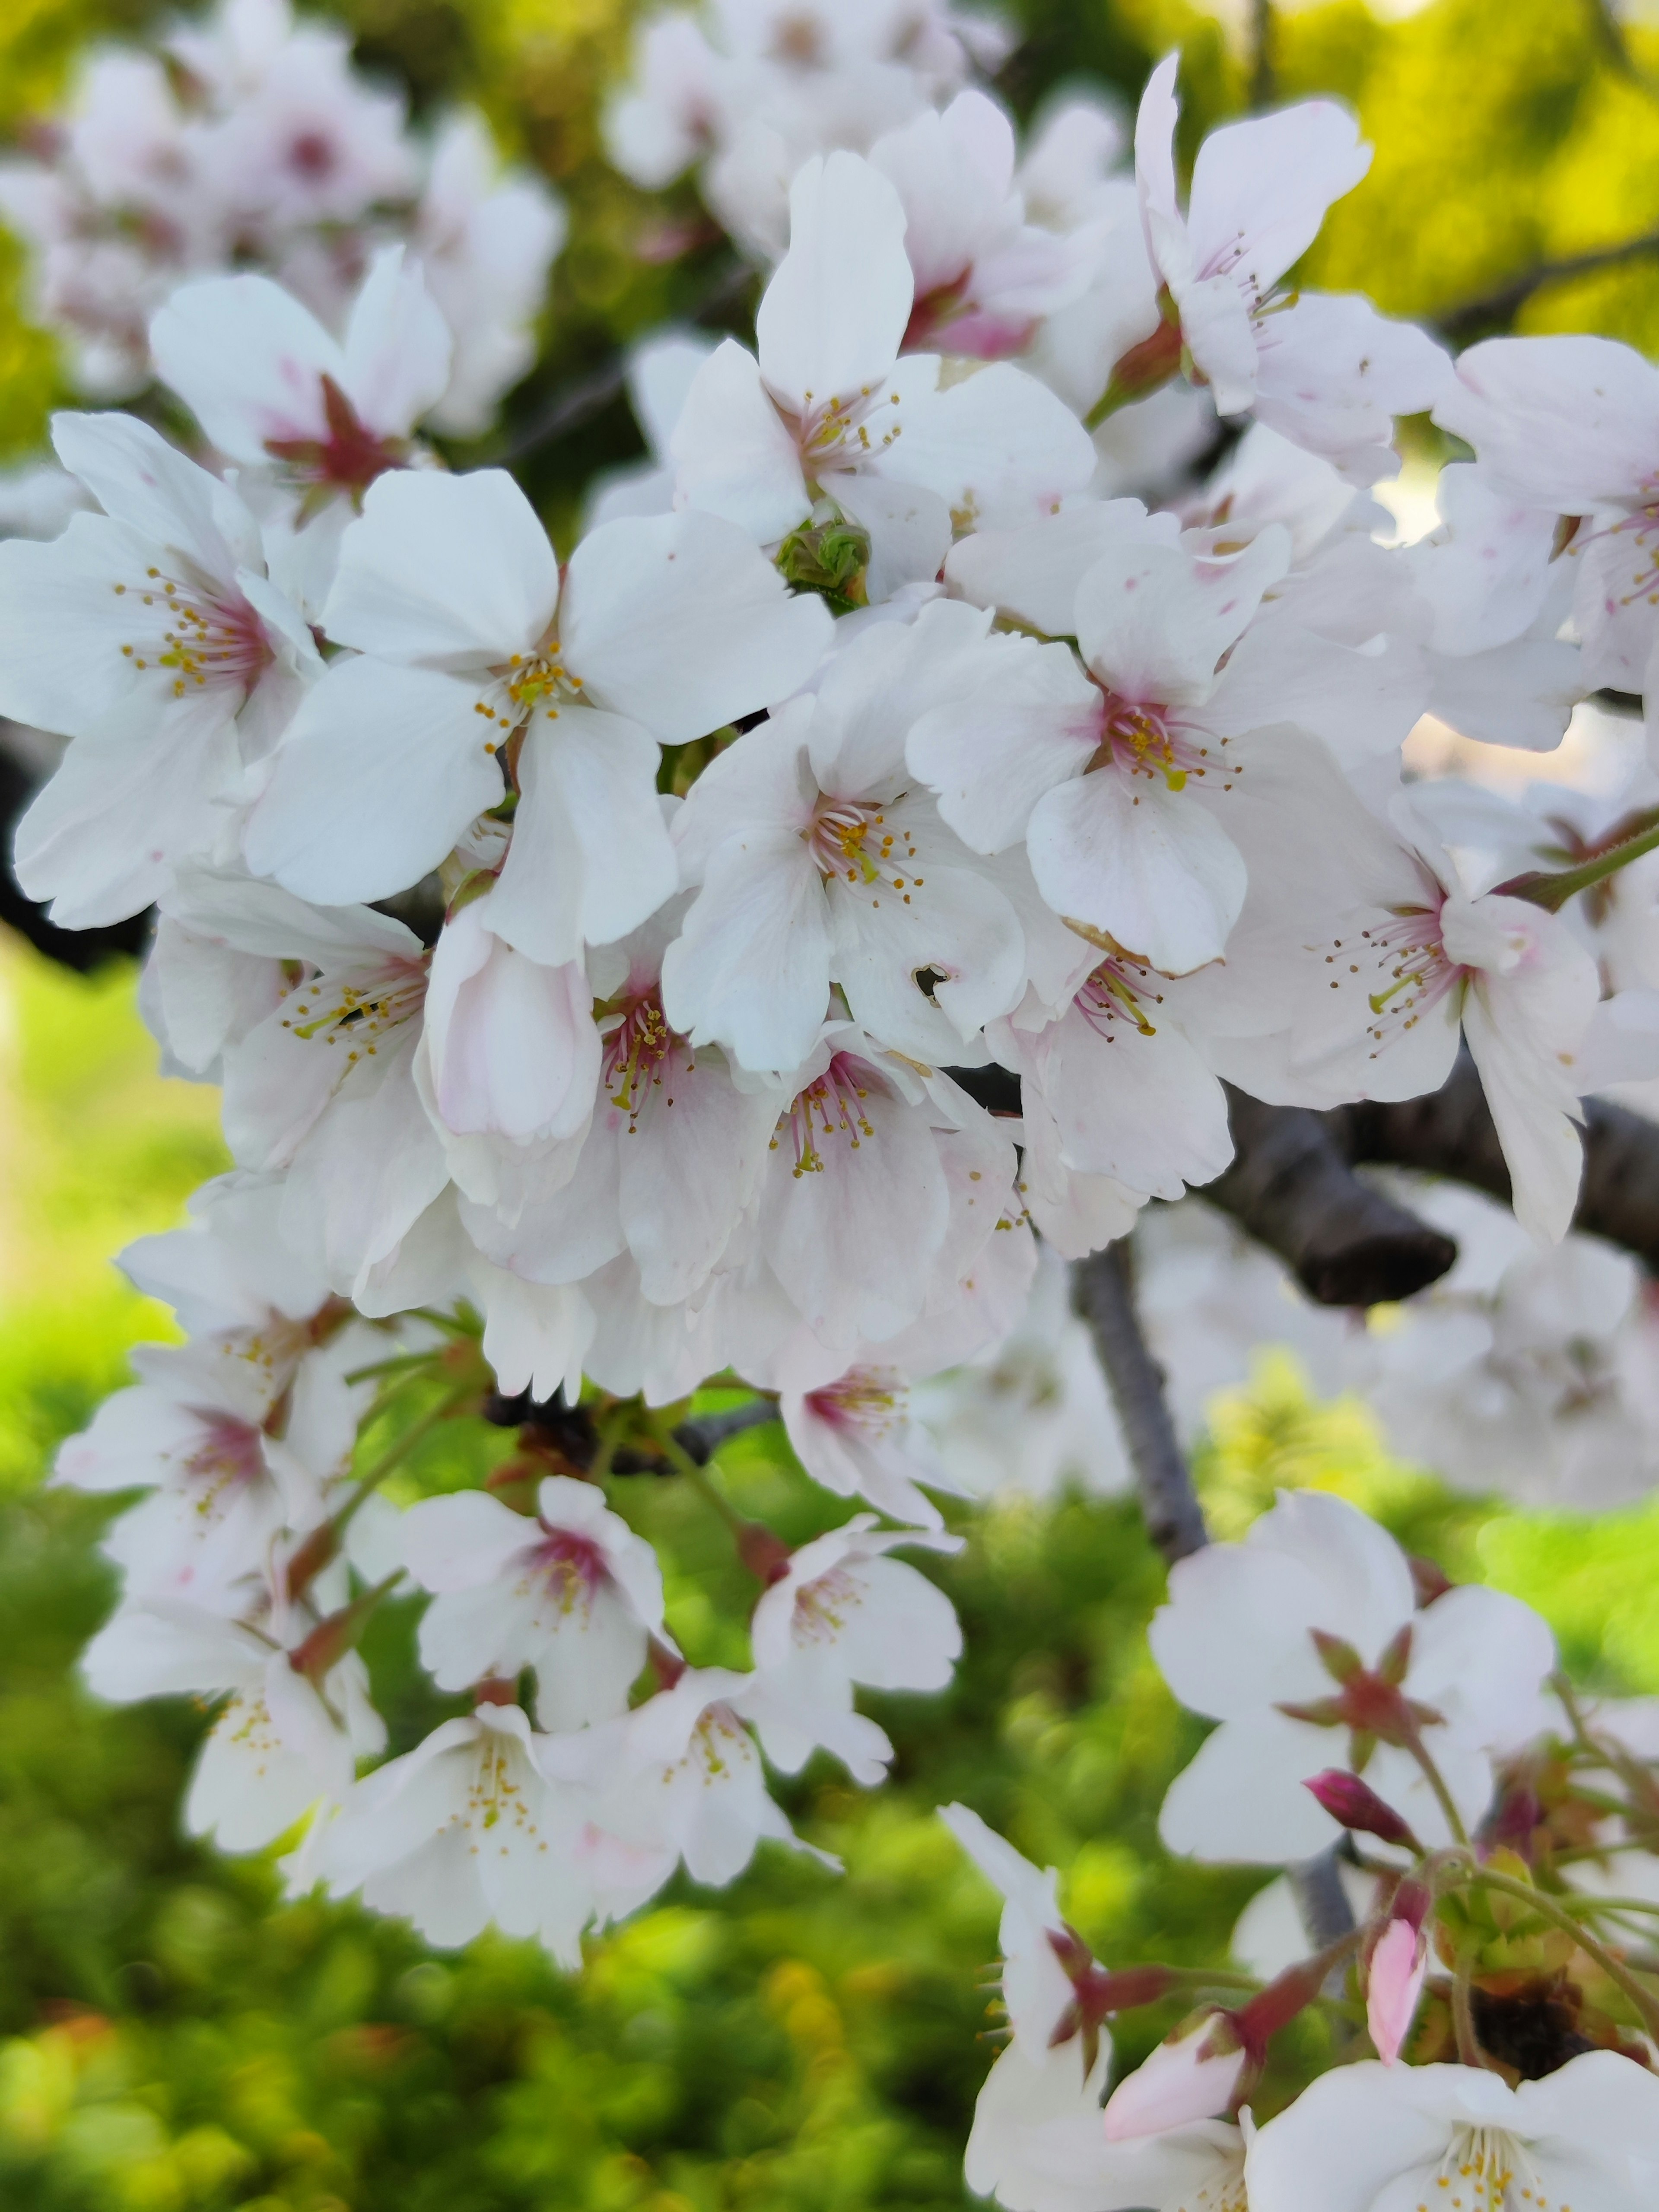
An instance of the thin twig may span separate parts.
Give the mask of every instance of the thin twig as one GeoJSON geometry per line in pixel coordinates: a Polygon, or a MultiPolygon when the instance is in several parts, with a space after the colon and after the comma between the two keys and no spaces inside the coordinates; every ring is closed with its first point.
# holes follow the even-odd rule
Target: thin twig
{"type": "MultiPolygon", "coordinates": [[[[509,468],[535,452],[555,442],[592,418],[623,392],[632,348],[618,348],[594,368],[555,392],[541,410],[512,436],[495,457],[495,465],[509,468]]],[[[735,258],[720,270],[692,311],[690,319],[698,325],[717,316],[740,297],[756,273],[752,264],[735,258]]]]}
{"type": "Polygon", "coordinates": [[[1533,265],[1487,292],[1431,318],[1443,336],[1457,340],[1486,325],[1508,322],[1531,295],[1546,285],[1616,266],[1659,251],[1659,228],[1615,245],[1533,265]]]}
{"type": "Polygon", "coordinates": [[[1187,1462],[1176,1437],[1164,1389],[1164,1376],[1148,1347],[1136,1313],[1125,1242],[1121,1240],[1073,1265],[1072,1289],[1073,1308],[1089,1326],[1130,1453],[1148,1535],[1170,1565],[1205,1547],[1209,1539],[1187,1462]]]}
{"type": "Polygon", "coordinates": [[[730,1437],[753,1427],[765,1425],[781,1419],[776,1400],[762,1395],[729,1410],[708,1414],[680,1423],[672,1433],[681,1448],[698,1465],[706,1464],[720,1445],[730,1437]]]}

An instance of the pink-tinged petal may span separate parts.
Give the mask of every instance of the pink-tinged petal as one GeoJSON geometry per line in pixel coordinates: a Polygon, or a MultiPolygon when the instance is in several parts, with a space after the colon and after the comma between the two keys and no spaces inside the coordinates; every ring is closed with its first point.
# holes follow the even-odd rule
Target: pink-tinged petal
{"type": "Polygon", "coordinates": [[[779,540],[808,515],[813,501],[806,489],[798,442],[766,390],[754,357],[734,340],[726,338],[699,369],[684,396],[667,445],[673,465],[672,486],[679,504],[726,518],[761,545],[779,540]]]}
{"type": "Polygon", "coordinates": [[[765,1090],[749,1096],[738,1091],[718,1054],[678,1054],[646,1121],[620,1140],[618,1203],[624,1234],[638,1266],[642,1295],[656,1304],[675,1304],[701,1289],[727,1244],[762,1171],[781,1102],[765,1090]]]}
{"type": "Polygon", "coordinates": [[[1242,554],[1223,560],[1206,561],[1173,546],[1127,545],[1110,548],[1085,572],[1077,589],[1077,635],[1084,659],[1108,687],[1129,701],[1172,706],[1202,703],[1214,690],[1217,664],[1249,624],[1265,592],[1290,567],[1290,538],[1281,526],[1269,525],[1242,554]]]}
{"type": "Polygon", "coordinates": [[[465,476],[399,470],[379,476],[364,495],[362,514],[343,535],[337,574],[324,611],[323,625],[331,640],[387,659],[456,671],[501,665],[538,647],[552,617],[558,589],[556,560],[542,526],[514,479],[501,470],[483,470],[465,476]]]}
{"type": "Polygon", "coordinates": [[[1355,116],[1335,102],[1316,100],[1222,126],[1204,139],[1194,165],[1187,218],[1194,264],[1201,274],[1224,268],[1240,287],[1261,298],[1314,241],[1328,207],[1359,183],[1370,166],[1371,149],[1361,141],[1355,116]]]}
{"type": "Polygon", "coordinates": [[[1366,484],[1395,471],[1398,462],[1391,444],[1393,418],[1434,407],[1454,383],[1451,362],[1441,347],[1417,325],[1383,318],[1362,296],[1309,293],[1300,295],[1294,307],[1265,319],[1258,328],[1257,419],[1297,443],[1332,460],[1352,483],[1366,484]]]}
{"type": "Polygon", "coordinates": [[[299,896],[327,903],[388,897],[436,866],[477,814],[499,803],[502,788],[500,767],[485,747],[476,689],[456,678],[363,657],[336,662],[308,695],[276,757],[270,784],[249,818],[245,835],[246,863],[255,873],[272,876],[299,896]]]}
{"type": "Polygon", "coordinates": [[[579,961],[553,968],[528,958],[496,937],[489,923],[493,898],[471,901],[441,933],[431,962],[425,1008],[425,1042],[437,1112],[445,1127],[459,1135],[498,1135],[517,1143],[567,1138],[580,1133],[592,1109],[599,1074],[600,1047],[586,972],[579,961]]]}
{"type": "Polygon", "coordinates": [[[631,718],[667,744],[683,743],[789,696],[804,683],[828,647],[834,619],[817,596],[792,597],[778,573],[736,526],[711,514],[687,513],[614,521],[591,533],[571,557],[560,613],[565,664],[590,691],[593,703],[631,718]]]}
{"type": "Polygon", "coordinates": [[[1247,2061],[1244,2051],[1212,2016],[1176,2039],[1159,2045],[1140,2067],[1123,2080],[1107,2103],[1102,2118],[1108,2142],[1122,2142],[1157,2135],[1223,2114],[1229,2107],[1247,2061]],[[1212,2050],[1212,2038],[1233,2047],[1212,2050]]]}
{"type": "Polygon", "coordinates": [[[1554,512],[1576,514],[1598,506],[1624,504],[1659,475],[1659,368],[1631,347],[1595,335],[1564,334],[1486,340],[1459,356],[1456,384],[1436,403],[1436,420],[1470,442],[1494,483],[1512,496],[1554,512]]]}
{"type": "Polygon", "coordinates": [[[1188,974],[1219,957],[1243,904],[1248,882],[1244,861],[1214,818],[1189,792],[1171,792],[1160,779],[1107,769],[1060,786],[1039,800],[1030,817],[1026,842],[1032,870],[1042,896],[1056,913],[1106,933],[1117,945],[1170,976],[1188,974]]]}
{"type": "Polygon", "coordinates": [[[325,375],[344,390],[347,362],[340,345],[292,295],[265,276],[242,274],[201,278],[176,289],[150,323],[150,343],[158,376],[184,401],[212,444],[230,461],[254,466],[269,463],[268,441],[317,441],[327,436],[322,380],[325,375]]]}
{"type": "Polygon", "coordinates": [[[1382,2063],[1395,2065],[1414,2018],[1426,1972],[1428,1952],[1420,1930],[1406,1919],[1392,1919],[1373,1950],[1368,1967],[1366,1985],[1368,2030],[1382,2063]]]}
{"type": "Polygon", "coordinates": [[[795,176],[790,192],[791,248],[769,284],[757,316],[757,350],[762,374],[771,391],[796,414],[816,412],[837,397],[850,398],[881,382],[898,356],[915,294],[903,240],[907,219],[893,185],[867,161],[851,153],[839,151],[808,161],[795,176]]]}

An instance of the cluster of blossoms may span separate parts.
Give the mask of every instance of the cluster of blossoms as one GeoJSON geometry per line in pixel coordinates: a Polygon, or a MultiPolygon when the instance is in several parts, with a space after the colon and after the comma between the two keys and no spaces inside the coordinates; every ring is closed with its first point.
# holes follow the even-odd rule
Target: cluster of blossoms
{"type": "MultiPolygon", "coordinates": [[[[1650,368],[1602,340],[1498,341],[1454,362],[1424,332],[1285,280],[1369,157],[1346,112],[1318,101],[1218,130],[1176,190],[1175,57],[1146,87],[1128,177],[1096,111],[1066,110],[1024,159],[948,19],[757,13],[703,33],[659,23],[617,137],[665,178],[704,147],[737,233],[772,258],[750,344],[665,336],[634,363],[649,464],[604,488],[566,560],[509,473],[447,471],[417,437],[451,389],[455,340],[422,263],[393,241],[374,253],[337,332],[270,274],[198,276],[156,310],[145,345],[224,475],[123,413],[60,416],[56,451],[90,502],[55,541],[0,545],[0,711],[69,740],[17,836],[19,878],[70,927],[158,911],[142,1000],[172,1072],[221,1084],[234,1172],[200,1195],[194,1224],[128,1256],[186,1329],[63,1455],[61,1480],[151,1492],[111,1530],[125,1594],[87,1663],[105,1694],[222,1698],[187,1814],[230,1850],[263,1847],[306,1819],[289,1871],[459,1943],[491,1921],[576,1960],[581,1938],[687,1871],[720,1882],[791,1829],[766,1784],[823,1750],[872,1784],[891,1749],[853,1692],[942,1688],[961,1643],[949,1601],[894,1548],[952,1549],[930,1491],[1046,1484],[1067,1454],[1114,1479],[1104,1396],[1061,1324],[1065,1270],[1229,1165],[1227,1084],[1275,1106],[1408,1099],[1439,1087],[1465,1043],[1486,1091],[1528,1252],[1560,1248],[1578,1196],[1582,1096],[1659,1074],[1651,987],[1617,886],[1659,836],[1652,810],[1572,830],[1406,775],[1406,744],[1425,714],[1468,738],[1547,751],[1593,689],[1643,690],[1658,637],[1650,368]],[[746,1668],[688,1664],[623,1478],[648,1467],[708,1491],[757,1583],[746,1668]],[[775,1419],[822,1488],[868,1506],[799,1550],[736,1514],[702,1469],[732,1426],[775,1419]],[[465,1710],[392,1758],[360,1638],[391,1594],[423,1594],[422,1662],[465,1710]],[[1437,528],[1392,545],[1370,488],[1395,467],[1395,418],[1431,411],[1476,454],[1441,472],[1437,528]],[[483,1488],[423,1498],[382,1486],[439,1423],[482,1413],[519,1438],[483,1488]],[[686,1404],[714,1379],[746,1401],[716,1414],[686,1404]]],[[[1012,2046],[987,2087],[969,2173],[1016,2211],[1415,2205],[1436,2177],[1480,2176],[1477,2212],[1566,2211],[1551,2160],[1580,2156],[1579,2212],[1650,2202],[1653,1991],[1575,1917],[1614,1909],[1559,1873],[1655,1835],[1652,1765],[1544,1696],[1554,1652],[1526,1607],[1421,1577],[1363,1516],[1310,1495],[1176,1569],[1153,1646],[1177,1697],[1221,1724],[1170,1794],[1164,1839],[1194,1856],[1299,1863],[1352,1829],[1376,1839],[1359,1928],[1188,2027],[1097,2112],[1110,2013],[1188,1984],[1109,1975],[1060,1923],[1044,1883],[967,1820],[961,1829],[1010,1891],[1012,2046]],[[1380,2063],[1330,2077],[1246,2142],[1270,2035],[1356,1971],[1380,2063]],[[1531,1916],[1585,2049],[1541,2089],[1508,2087],[1492,1960],[1531,1916]],[[1352,2093],[1383,2163],[1310,2192],[1296,2131],[1352,2093]],[[1418,2071],[1392,2070],[1424,1985],[1436,1991],[1418,2071]]]]}
{"type": "Polygon", "coordinates": [[[1486,2212],[1639,2212],[1659,2189],[1659,2081],[1652,2069],[1659,1990],[1624,1960],[1659,1907],[1651,1845],[1659,1789],[1659,1715],[1649,1703],[1584,1709],[1556,1675],[1549,1630],[1520,1602],[1478,1586],[1451,1587],[1342,1500],[1309,1491],[1282,1498],[1240,1544],[1217,1545],[1177,1565],[1152,1632],[1154,1656],[1177,1698],[1218,1725],[1167,1793],[1159,1825],[1168,1846],[1202,1861],[1281,1864],[1340,1883],[1338,1926],[1309,1957],[1283,1880],[1261,1893],[1234,1938],[1245,1972],[1099,1962],[1060,1914],[1054,1870],[1042,1874],[964,1806],[945,1810],[956,1837],[1005,1899],[1000,1939],[1007,2039],[981,2093],[967,2159],[969,2186],[1018,2212],[1382,2212],[1436,2203],[1486,2212]],[[1278,2034],[1313,2008],[1351,2047],[1261,2127],[1252,2118],[1278,2034]],[[1115,2079],[1110,2023],[1121,2014],[1174,2001],[1185,2016],[1137,2068],[1115,2079]]]}
{"type": "Polygon", "coordinates": [[[454,343],[447,382],[432,404],[435,428],[469,436],[487,428],[501,396],[531,366],[547,274],[566,228],[560,202],[530,174],[504,175],[485,123],[471,110],[453,112],[428,140],[411,132],[402,96],[355,71],[345,33],[310,19],[295,23],[287,0],[223,0],[212,18],[177,25],[158,52],[115,46],[94,52],[63,119],[37,131],[33,158],[0,167],[0,216],[31,247],[33,313],[66,342],[76,384],[95,400],[125,398],[149,381],[149,322],[184,279],[246,267],[271,274],[337,331],[374,252],[399,241],[418,255],[454,343]]]}

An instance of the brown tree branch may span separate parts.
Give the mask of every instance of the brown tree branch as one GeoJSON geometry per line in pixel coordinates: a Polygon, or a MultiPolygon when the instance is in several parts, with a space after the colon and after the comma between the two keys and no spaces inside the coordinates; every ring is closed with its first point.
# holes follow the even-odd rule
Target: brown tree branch
{"type": "Polygon", "coordinates": [[[1164,1376],[1146,1343],[1135,1309],[1127,1240],[1121,1240],[1073,1265],[1072,1291],[1074,1310],[1088,1324],[1127,1445],[1148,1535],[1170,1565],[1204,1547],[1209,1540],[1189,1470],[1176,1437],[1164,1389],[1164,1376]]]}
{"type": "Polygon", "coordinates": [[[1327,1305],[1364,1305],[1406,1297],[1448,1272],[1457,1255],[1455,1243],[1354,1176],[1346,1129],[1333,1124],[1333,1117],[1303,1109],[1267,1107],[1229,1085],[1228,1097],[1236,1158],[1222,1176],[1203,1188],[1203,1195],[1287,1262],[1310,1297],[1327,1305]]]}

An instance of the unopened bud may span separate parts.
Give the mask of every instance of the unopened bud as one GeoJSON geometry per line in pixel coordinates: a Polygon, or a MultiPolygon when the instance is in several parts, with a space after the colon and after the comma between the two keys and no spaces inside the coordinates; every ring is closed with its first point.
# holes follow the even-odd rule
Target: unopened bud
{"type": "Polygon", "coordinates": [[[1407,1917],[1393,1917],[1373,1949],[1367,1974],[1367,2024],[1374,2045],[1385,2066],[1395,2065],[1416,2013],[1426,1972],[1428,1949],[1420,1927],[1407,1917]]]}
{"type": "Polygon", "coordinates": [[[1107,2103],[1102,2118],[1107,2141],[1116,2142],[1158,2134],[1224,2113],[1232,2103],[1247,2062],[1247,2054],[1227,2013],[1213,2010],[1202,2014],[1153,2051],[1141,2066],[1121,2082],[1107,2103]]]}
{"type": "Polygon", "coordinates": [[[757,1578],[769,1586],[787,1575],[791,1553],[789,1546],[764,1524],[747,1522],[737,1533],[735,1541],[743,1564],[757,1578]]]}
{"type": "Polygon", "coordinates": [[[1343,1827],[1355,1832],[1368,1833],[1420,1853],[1422,1848],[1407,1822],[1357,1775],[1343,1769],[1329,1769],[1304,1784],[1326,1812],[1343,1827]]]}
{"type": "Polygon", "coordinates": [[[337,1557],[340,1547],[340,1531],[332,1519],[321,1522],[306,1536],[288,1559],[285,1573],[287,1595],[290,1601],[297,1601],[307,1590],[314,1578],[337,1557]]]}

